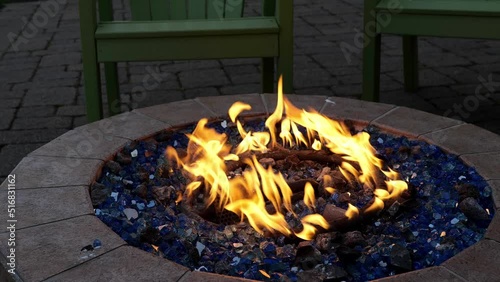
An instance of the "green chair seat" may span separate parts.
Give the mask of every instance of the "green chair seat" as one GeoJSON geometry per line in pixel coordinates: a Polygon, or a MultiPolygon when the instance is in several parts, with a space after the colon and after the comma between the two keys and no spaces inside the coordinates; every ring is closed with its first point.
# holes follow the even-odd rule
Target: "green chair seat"
{"type": "Polygon", "coordinates": [[[99,24],[95,34],[97,39],[126,38],[141,38],[176,37],[228,35],[257,34],[279,34],[279,26],[274,17],[263,17],[261,18],[243,18],[216,20],[182,20],[160,21],[145,21],[123,22],[104,22],[99,24]]]}
{"type": "MultiPolygon", "coordinates": [[[[402,14],[416,14],[439,15],[482,16],[489,16],[493,17],[500,16],[500,2],[496,1],[472,0],[467,1],[461,0],[399,0],[398,5],[402,14]]],[[[382,0],[374,7],[378,11],[386,11],[394,8],[395,4],[395,0],[382,0]]]]}

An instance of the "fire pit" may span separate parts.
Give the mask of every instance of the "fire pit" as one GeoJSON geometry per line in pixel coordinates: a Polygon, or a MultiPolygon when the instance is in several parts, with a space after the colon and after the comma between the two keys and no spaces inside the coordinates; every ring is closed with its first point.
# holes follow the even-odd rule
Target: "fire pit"
{"type": "MultiPolygon", "coordinates": [[[[169,104],[140,110],[119,116],[77,129],[64,135],[36,151],[22,162],[15,170],[19,200],[19,223],[17,237],[20,243],[17,251],[19,275],[26,280],[37,280],[51,277],[63,280],[94,272],[105,273],[106,277],[119,279],[136,275],[137,279],[163,279],[192,281],[198,279],[220,279],[222,277],[200,272],[190,272],[186,269],[128,246],[94,217],[84,186],[94,182],[95,173],[103,163],[99,160],[106,160],[105,173],[115,169],[108,157],[123,148],[133,153],[132,140],[146,138],[172,125],[180,132],[184,125],[204,117],[222,117],[231,104],[236,101],[235,97],[209,97],[169,104]],[[68,201],[70,205],[63,206],[43,201],[56,196],[53,202],[68,201]],[[79,233],[77,235],[50,234],[49,227],[62,232],[79,233]],[[107,269],[99,266],[107,262],[114,262],[107,269]],[[33,200],[22,200],[21,196],[30,195],[33,200]],[[22,211],[22,207],[31,204],[35,207],[22,211]],[[26,239],[37,233],[44,235],[31,239],[26,239]],[[56,253],[54,257],[47,255],[49,250],[56,253]],[[30,179],[23,173],[31,173],[30,179]],[[23,218],[31,219],[22,223],[23,218]]],[[[486,154],[498,156],[500,151],[498,136],[460,122],[408,109],[381,104],[317,96],[291,96],[290,100],[299,108],[312,107],[324,114],[340,120],[351,120],[351,132],[371,124],[390,132],[436,144],[451,153],[459,155],[467,164],[475,167],[491,188],[494,198],[498,190],[498,161],[492,158],[482,158],[486,154]],[[467,136],[475,136],[475,140],[468,139],[467,136]]],[[[447,261],[440,266],[396,276],[405,279],[458,279],[456,275],[469,279],[493,277],[496,270],[487,266],[494,265],[499,248],[497,222],[496,217],[483,240],[471,248],[447,261]],[[484,252],[482,257],[474,258],[479,252],[484,252]],[[472,264],[464,268],[463,263],[472,264]]],[[[272,113],[275,107],[275,95],[243,95],[236,98],[253,106],[251,114],[272,113]]],[[[286,230],[274,230],[276,240],[289,240],[310,239],[316,236],[301,233],[306,224],[302,223],[288,229],[295,235],[290,239],[279,239],[286,230]]],[[[325,215],[323,203],[311,201],[302,208],[312,214],[325,215]]],[[[150,240],[151,248],[162,247],[154,245],[154,233],[142,232],[144,241],[150,240]]],[[[258,269],[259,276],[250,277],[264,279],[274,273],[268,269],[258,269]]],[[[388,141],[385,136],[373,131],[374,143],[388,141]]],[[[329,228],[320,223],[311,223],[316,230],[329,228]]],[[[132,220],[136,216],[133,210],[126,210],[125,214],[132,220]]],[[[364,224],[376,227],[380,220],[373,219],[364,224]]],[[[295,203],[310,199],[302,194],[295,203]]],[[[395,201],[387,201],[385,214],[395,201]]],[[[242,247],[236,242],[230,242],[235,250],[242,247]]],[[[158,205],[157,198],[144,203],[158,205]]],[[[204,241],[194,248],[207,248],[204,241]]],[[[302,252],[311,248],[301,243],[302,252]]],[[[216,121],[220,125],[225,122],[230,123],[228,119],[216,121]]],[[[260,230],[263,235],[270,229],[266,227],[260,230]]],[[[273,253],[273,245],[264,249],[273,253]]],[[[355,239],[359,233],[353,232],[350,236],[355,239]]],[[[272,215],[273,204],[267,203],[272,215]]],[[[313,183],[310,188],[314,191],[317,185],[313,183]]],[[[2,252],[7,258],[8,253],[5,248],[2,252]]],[[[366,202],[364,206],[370,207],[373,203],[366,202]]],[[[324,193],[330,193],[323,184],[324,193]]],[[[308,267],[299,263],[298,268],[308,267]]],[[[176,194],[170,198],[179,199],[176,194]]],[[[136,202],[135,207],[143,207],[136,202]]],[[[259,231],[253,235],[258,238],[259,231]]]]}

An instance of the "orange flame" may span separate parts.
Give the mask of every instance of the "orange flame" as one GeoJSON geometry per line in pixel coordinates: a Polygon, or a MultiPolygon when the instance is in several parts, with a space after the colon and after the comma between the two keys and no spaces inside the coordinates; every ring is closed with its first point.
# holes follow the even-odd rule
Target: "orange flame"
{"type": "MultiPolygon", "coordinates": [[[[296,217],[292,205],[292,192],[283,175],[275,172],[271,166],[264,168],[254,155],[240,160],[242,153],[264,152],[277,145],[279,136],[284,146],[304,145],[316,150],[328,149],[333,153],[344,157],[339,169],[348,181],[357,181],[372,189],[375,196],[374,203],[365,211],[375,211],[383,209],[385,200],[398,197],[407,189],[406,182],[399,180],[399,174],[391,170],[384,172],[382,161],[375,156],[375,150],[369,142],[369,134],[363,131],[353,136],[344,124],[330,119],[317,112],[298,109],[283,95],[282,78],[280,78],[278,86],[278,98],[275,111],[269,116],[265,123],[269,132],[247,132],[237,117],[244,111],[251,110],[251,106],[237,101],[229,110],[229,118],[235,123],[242,140],[234,150],[227,142],[227,136],[207,127],[207,119],[201,119],[192,134],[188,134],[189,141],[186,157],[180,158],[175,149],[168,147],[166,153],[169,159],[176,162],[193,180],[186,186],[186,195],[188,199],[193,197],[195,191],[201,188],[205,189],[207,205],[213,204],[217,198],[219,208],[228,210],[240,216],[242,222],[245,218],[255,230],[262,233],[266,230],[270,232],[278,232],[287,236],[293,235],[306,240],[313,239],[319,227],[328,229],[329,225],[323,216],[315,213],[316,203],[314,187],[308,182],[304,188],[304,203],[312,213],[300,219],[303,227],[301,231],[295,231],[288,224],[283,213],[288,212],[296,217]],[[226,170],[226,161],[240,161],[248,166],[240,175],[228,177],[226,170]],[[381,171],[387,178],[387,190],[376,186],[381,171]],[[307,135],[300,132],[299,125],[307,130],[307,135]],[[276,127],[280,123],[280,132],[276,133],[276,127]],[[360,165],[358,170],[352,163],[360,165]],[[274,208],[271,211],[269,204],[274,208]]],[[[360,211],[350,203],[345,215],[350,219],[358,218],[360,211]]],[[[330,193],[335,193],[335,187],[324,187],[330,193]]]]}

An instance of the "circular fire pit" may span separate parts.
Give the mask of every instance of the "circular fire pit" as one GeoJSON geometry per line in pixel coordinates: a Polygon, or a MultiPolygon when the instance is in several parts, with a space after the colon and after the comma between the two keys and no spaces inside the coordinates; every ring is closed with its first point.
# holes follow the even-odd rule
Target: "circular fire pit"
{"type": "MultiPolygon", "coordinates": [[[[171,126],[178,126],[205,118],[225,116],[228,108],[237,100],[253,105],[252,114],[271,113],[275,107],[276,94],[250,94],[234,96],[197,98],[133,111],[78,128],[63,135],[32,153],[21,162],[12,173],[15,177],[16,207],[14,266],[19,279],[34,281],[46,279],[53,281],[125,280],[136,281],[188,281],[209,280],[216,281],[241,279],[194,271],[129,246],[105,225],[95,217],[88,192],[89,186],[95,179],[104,162],[131,140],[144,138],[171,126]],[[93,251],[81,252],[88,245],[96,247],[93,251]]],[[[312,107],[323,114],[339,120],[350,120],[360,128],[371,124],[395,134],[420,139],[440,147],[450,153],[459,155],[462,160],[476,169],[492,188],[496,209],[500,204],[500,178],[498,174],[500,163],[500,137],[472,125],[406,108],[347,99],[318,96],[299,96],[289,95],[288,99],[299,108],[312,107]]],[[[500,272],[494,267],[500,258],[500,222],[496,214],[485,236],[480,242],[439,266],[387,278],[381,280],[422,281],[464,280],[473,281],[487,281],[496,278],[500,272]]],[[[8,231],[0,234],[3,271],[0,277],[12,268],[12,251],[7,242],[12,233],[8,231]]],[[[1,186],[6,191],[9,185],[5,181],[1,186]]],[[[7,221],[7,214],[2,214],[1,219],[7,221]]],[[[7,192],[1,198],[7,203],[7,192]]]]}

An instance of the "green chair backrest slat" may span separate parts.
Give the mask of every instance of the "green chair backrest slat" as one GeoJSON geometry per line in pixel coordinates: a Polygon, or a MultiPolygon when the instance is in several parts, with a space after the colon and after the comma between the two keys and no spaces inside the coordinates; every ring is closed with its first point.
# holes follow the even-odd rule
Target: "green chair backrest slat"
{"type": "Polygon", "coordinates": [[[188,18],[191,19],[205,19],[206,17],[206,0],[189,0],[188,3],[188,18]]]}
{"type": "Polygon", "coordinates": [[[132,16],[132,20],[173,20],[196,19],[238,18],[243,16],[244,0],[130,0],[130,4],[132,16]]]}
{"type": "Polygon", "coordinates": [[[130,0],[130,4],[132,15],[132,20],[150,20],[152,19],[150,1],[148,0],[130,0]]]}
{"type": "MultiPolygon", "coordinates": [[[[148,20],[169,20],[170,18],[169,14],[165,11],[169,11],[169,6],[167,1],[161,0],[149,0],[143,1],[145,0],[138,0],[141,2],[150,2],[149,6],[151,10],[150,12],[151,18],[147,19],[148,20]]],[[[133,10],[131,5],[132,15],[133,15],[135,11],[133,10]]],[[[135,1],[137,0],[133,0],[131,1],[135,1]]]]}

